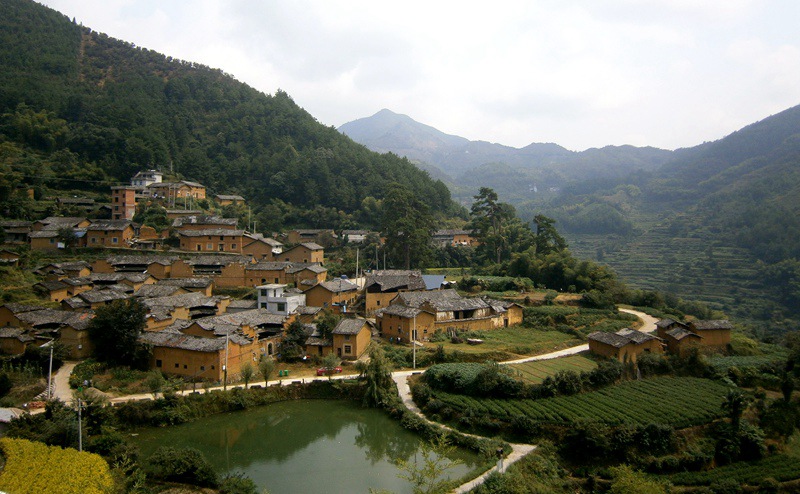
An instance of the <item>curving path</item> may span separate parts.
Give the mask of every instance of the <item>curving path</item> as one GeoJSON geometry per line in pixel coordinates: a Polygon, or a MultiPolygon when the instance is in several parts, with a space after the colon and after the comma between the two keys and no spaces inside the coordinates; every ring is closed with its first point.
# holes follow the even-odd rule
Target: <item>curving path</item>
{"type": "MultiPolygon", "coordinates": [[[[491,468],[478,477],[460,486],[452,492],[456,494],[463,494],[482,484],[489,475],[495,471],[505,472],[506,468],[534,450],[537,446],[528,444],[510,444],[512,451],[504,460],[501,468],[491,468]]],[[[408,383],[408,377],[422,371],[397,371],[392,376],[397,386],[399,394],[405,406],[410,410],[425,420],[431,422],[422,413],[413,400],[408,383]]],[[[535,361],[552,359],[575,354],[588,350],[588,343],[550,353],[514,360],[502,362],[501,365],[505,365],[535,361]]],[[[643,322],[639,330],[645,332],[655,331],[657,319],[642,312],[629,309],[619,309],[619,311],[628,313],[636,316],[643,322]]],[[[447,427],[437,423],[438,426],[447,427]]]]}

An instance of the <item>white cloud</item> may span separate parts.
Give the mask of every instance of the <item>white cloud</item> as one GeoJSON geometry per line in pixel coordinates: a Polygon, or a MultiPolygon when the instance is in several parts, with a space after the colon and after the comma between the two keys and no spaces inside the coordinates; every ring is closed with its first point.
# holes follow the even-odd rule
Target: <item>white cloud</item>
{"type": "Polygon", "coordinates": [[[337,125],[389,108],[450,133],[517,146],[549,140],[573,149],[625,143],[673,148],[718,138],[742,126],[800,102],[800,42],[795,35],[800,3],[775,0],[622,0],[565,2],[556,0],[485,2],[461,1],[388,3],[369,1],[254,1],[44,0],[49,5],[99,31],[177,57],[217,67],[266,93],[281,87],[324,124],[337,125]]]}

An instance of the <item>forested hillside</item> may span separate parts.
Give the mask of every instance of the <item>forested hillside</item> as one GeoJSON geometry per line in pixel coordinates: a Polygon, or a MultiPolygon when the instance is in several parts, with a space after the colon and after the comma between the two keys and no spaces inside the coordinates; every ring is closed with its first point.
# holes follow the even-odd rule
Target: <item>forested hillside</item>
{"type": "Polygon", "coordinates": [[[608,263],[635,286],[665,289],[687,296],[705,298],[741,316],[772,320],[778,326],[791,325],[783,319],[800,316],[800,248],[796,240],[800,234],[800,108],[795,107],[746,127],[718,141],[676,151],[674,159],[656,171],[605,182],[576,181],[549,203],[529,203],[520,207],[521,215],[528,219],[543,211],[559,221],[577,253],[608,263]]]}
{"type": "Polygon", "coordinates": [[[25,211],[15,201],[15,189],[22,188],[107,191],[110,184],[125,182],[139,169],[154,168],[207,185],[209,193],[239,193],[255,208],[262,226],[277,228],[303,217],[315,222],[356,221],[369,224],[377,219],[356,215],[364,200],[383,198],[387,183],[402,182],[433,210],[446,215],[456,210],[446,186],[398,156],[377,154],[319,123],[280,89],[271,95],[260,92],[215,69],[175,59],[96,32],[75,23],[59,13],[27,0],[0,0],[0,110],[0,214],[11,218],[25,211]],[[299,215],[300,210],[315,210],[314,214],[299,215]]]}

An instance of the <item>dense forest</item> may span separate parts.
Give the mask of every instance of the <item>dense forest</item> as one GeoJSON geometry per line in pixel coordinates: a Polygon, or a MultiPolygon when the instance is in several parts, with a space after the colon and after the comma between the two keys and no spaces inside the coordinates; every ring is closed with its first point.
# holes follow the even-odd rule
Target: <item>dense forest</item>
{"type": "Polygon", "coordinates": [[[354,222],[375,224],[379,218],[356,215],[365,200],[369,203],[383,199],[387,183],[399,182],[407,185],[423,202],[443,216],[464,212],[452,203],[447,186],[393,154],[375,154],[338,133],[334,128],[322,126],[280,89],[270,95],[259,92],[219,70],[173,58],[107,36],[75,23],[57,12],[27,0],[1,0],[0,25],[0,215],[16,218],[26,210],[15,201],[17,189],[108,191],[108,185],[127,182],[140,169],[157,168],[173,176],[203,183],[210,193],[235,193],[245,196],[264,228],[278,228],[297,220],[299,210],[315,210],[316,214],[302,216],[321,222],[351,218],[354,222]]]}

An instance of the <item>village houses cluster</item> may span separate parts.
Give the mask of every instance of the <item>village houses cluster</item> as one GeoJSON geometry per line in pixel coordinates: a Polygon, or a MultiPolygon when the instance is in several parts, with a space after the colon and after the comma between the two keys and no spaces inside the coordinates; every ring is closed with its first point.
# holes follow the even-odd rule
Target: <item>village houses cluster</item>
{"type": "MultiPolygon", "coordinates": [[[[323,356],[333,353],[345,361],[361,358],[373,337],[395,342],[425,341],[440,331],[489,329],[517,324],[522,321],[522,308],[517,304],[481,298],[464,298],[448,287],[443,276],[426,276],[417,271],[384,270],[371,272],[359,286],[345,278],[328,278],[323,247],[313,241],[328,230],[295,230],[282,237],[282,241],[237,229],[237,220],[203,214],[192,209],[167,209],[172,231],[180,239],[180,247],[164,253],[139,253],[131,249],[157,247],[163,237],[150,227],[134,224],[132,218],[138,204],[155,200],[167,205],[179,198],[205,199],[205,187],[195,182],[163,182],[161,174],[152,170],[136,174],[130,186],[112,187],[112,220],[92,220],[80,217],[51,217],[33,222],[3,222],[6,245],[26,243],[34,250],[58,250],[65,229],[74,234],[74,247],[123,248],[127,249],[94,261],[59,262],[37,267],[36,272],[43,280],[34,286],[43,299],[60,304],[58,309],[11,303],[0,306],[0,351],[7,354],[22,354],[27,346],[58,340],[69,350],[70,358],[83,360],[94,353],[87,329],[96,309],[113,301],[136,297],[148,309],[141,341],[152,346],[151,368],[187,378],[221,381],[226,366],[228,379],[236,379],[244,363],[279,354],[289,325],[299,320],[306,332],[305,353],[310,356],[323,356]],[[329,335],[321,335],[314,322],[327,310],[344,316],[329,335]],[[236,300],[214,293],[217,288],[254,287],[256,299],[236,300]]],[[[435,242],[463,246],[473,241],[465,231],[447,230],[436,233],[435,242]]],[[[244,203],[240,196],[222,195],[214,197],[218,205],[244,203]]],[[[352,242],[362,241],[369,232],[356,230],[341,232],[352,242]]],[[[2,263],[16,263],[15,252],[3,249],[0,253],[2,263]]]]}

